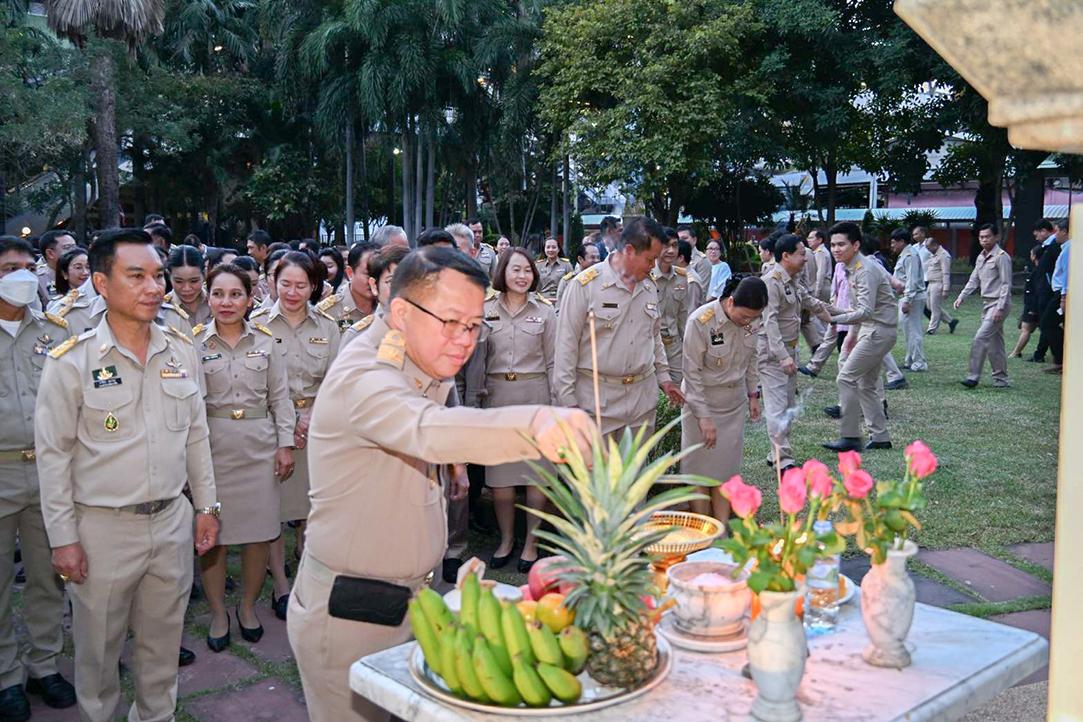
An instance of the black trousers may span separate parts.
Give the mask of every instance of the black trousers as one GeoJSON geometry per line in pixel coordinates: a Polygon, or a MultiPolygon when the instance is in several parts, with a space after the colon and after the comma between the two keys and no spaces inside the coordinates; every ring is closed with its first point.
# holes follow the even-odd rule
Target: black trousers
{"type": "Polygon", "coordinates": [[[1047,352],[1050,348],[1050,336],[1047,330],[1044,320],[1046,312],[1052,307],[1055,310],[1059,305],[1059,294],[1054,304],[1052,296],[1048,296],[1040,297],[1037,302],[1039,335],[1037,347],[1035,349],[1033,358],[1037,360],[1044,360],[1047,352]]]}
{"type": "MultiPolygon", "coordinates": [[[[1063,358],[1063,343],[1064,339],[1063,316],[1059,313],[1061,297],[1059,293],[1054,293],[1042,312],[1039,323],[1041,334],[1040,341],[1045,340],[1051,353],[1053,363],[1058,366],[1062,364],[1063,358]]],[[[1036,350],[1035,355],[1040,357],[1036,350]]]]}

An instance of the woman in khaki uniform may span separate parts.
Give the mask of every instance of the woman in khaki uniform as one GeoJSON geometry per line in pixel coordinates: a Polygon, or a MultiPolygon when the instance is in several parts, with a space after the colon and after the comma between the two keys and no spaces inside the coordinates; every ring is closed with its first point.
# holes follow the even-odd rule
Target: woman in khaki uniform
{"type": "MultiPolygon", "coordinates": [[[[277,345],[284,350],[287,362],[289,394],[296,412],[294,439],[294,474],[281,485],[281,522],[296,522],[297,555],[303,550],[304,524],[309,512],[309,480],[306,448],[309,422],[313,403],[320,385],[339,349],[340,333],[337,322],[330,316],[314,308],[323,287],[324,266],[306,251],[291,251],[283,256],[275,268],[273,278],[277,293],[277,302],[252,313],[251,320],[270,329],[277,345]]],[[[274,604],[276,616],[284,620],[290,586],[285,570],[284,538],[280,536],[271,545],[270,566],[274,581],[274,604]]]]}
{"type": "MultiPolygon", "coordinates": [[[[702,442],[703,446],[681,461],[681,473],[702,475],[725,481],[740,471],[743,459],[743,447],[746,407],[750,421],[756,421],[760,414],[757,365],[757,338],[755,325],[767,303],[767,287],[761,278],[748,277],[742,280],[730,278],[723,291],[723,297],[701,306],[689,316],[685,330],[683,363],[684,377],[682,388],[689,413],[682,417],[682,449],[702,442]]],[[[729,515],[729,506],[717,487],[711,490],[711,501],[692,502],[694,512],[712,515],[724,523],[729,515]]]]}
{"type": "Polygon", "coordinates": [[[168,266],[173,291],[165,295],[164,301],[173,305],[177,311],[187,322],[187,327],[179,330],[190,331],[197,337],[211,319],[211,312],[204,287],[204,258],[196,247],[183,245],[173,248],[169,255],[168,266]]]}
{"type": "Polygon", "coordinates": [[[270,542],[280,535],[279,482],[288,478],[293,468],[294,412],[289,394],[285,354],[267,327],[245,321],[244,315],[251,302],[251,282],[245,270],[231,264],[218,265],[209,273],[208,286],[213,319],[196,341],[206,382],[206,401],[212,459],[222,511],[218,544],[200,559],[203,586],[212,615],[206,643],[216,653],[228,646],[230,639],[230,620],[225,606],[226,546],[243,544],[242,563],[243,594],[236,615],[243,639],[257,643],[264,632],[253,607],[265,580],[270,542]]]}
{"type": "MultiPolygon", "coordinates": [[[[524,249],[516,247],[501,255],[493,278],[493,287],[498,293],[484,304],[485,322],[490,327],[484,355],[485,371],[485,409],[524,404],[551,404],[553,400],[550,382],[554,360],[556,317],[552,304],[537,291],[540,281],[537,266],[524,249]]],[[[502,541],[491,557],[490,566],[497,569],[505,565],[513,553],[516,487],[526,486],[526,505],[540,510],[545,502],[544,496],[526,479],[535,475],[525,461],[490,467],[485,472],[486,485],[492,489],[496,516],[502,541]]],[[[540,520],[528,514],[526,536],[518,567],[520,572],[527,573],[538,556],[534,532],[540,520]]]]}

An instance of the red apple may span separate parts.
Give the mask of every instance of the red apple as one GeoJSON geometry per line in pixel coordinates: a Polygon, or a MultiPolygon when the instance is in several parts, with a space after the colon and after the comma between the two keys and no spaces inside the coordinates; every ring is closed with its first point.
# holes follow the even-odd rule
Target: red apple
{"type": "Polygon", "coordinates": [[[540,559],[534,564],[528,575],[528,584],[532,599],[538,600],[548,592],[557,590],[560,584],[556,571],[552,569],[553,565],[568,562],[565,556],[552,556],[540,559]]]}
{"type": "Polygon", "coordinates": [[[536,601],[532,595],[531,589],[529,584],[525,584],[518,587],[522,595],[522,601],[536,601]]]}

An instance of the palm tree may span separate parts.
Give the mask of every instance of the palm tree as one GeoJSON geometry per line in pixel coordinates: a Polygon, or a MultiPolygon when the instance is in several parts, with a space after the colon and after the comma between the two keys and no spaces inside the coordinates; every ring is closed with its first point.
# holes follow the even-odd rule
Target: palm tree
{"type": "MultiPolygon", "coordinates": [[[[89,36],[123,41],[130,51],[150,37],[161,33],[163,29],[164,6],[160,0],[46,0],[49,26],[59,36],[67,38],[80,47],[84,47],[89,36]]],[[[114,49],[107,43],[90,50],[91,83],[94,111],[91,132],[95,147],[99,198],[99,224],[103,229],[120,225],[119,181],[117,154],[116,103],[115,89],[116,73],[114,49]]]]}

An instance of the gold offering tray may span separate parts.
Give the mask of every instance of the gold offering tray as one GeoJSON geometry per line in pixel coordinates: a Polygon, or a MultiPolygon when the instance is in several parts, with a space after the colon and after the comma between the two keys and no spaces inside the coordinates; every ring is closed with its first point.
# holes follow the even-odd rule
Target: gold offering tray
{"type": "Polygon", "coordinates": [[[660,528],[675,527],[666,537],[644,548],[652,562],[656,583],[659,589],[664,592],[669,584],[665,572],[670,566],[685,560],[687,555],[707,548],[723,533],[724,529],[720,521],[708,516],[689,512],[675,511],[655,512],[645,526],[645,531],[653,531],[660,528]]]}

